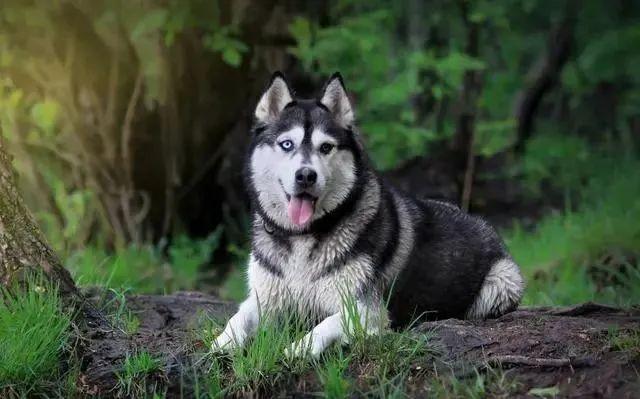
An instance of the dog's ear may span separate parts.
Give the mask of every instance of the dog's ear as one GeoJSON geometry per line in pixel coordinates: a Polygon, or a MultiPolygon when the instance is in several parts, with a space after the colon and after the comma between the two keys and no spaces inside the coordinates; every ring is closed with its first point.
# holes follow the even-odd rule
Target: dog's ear
{"type": "Polygon", "coordinates": [[[277,120],[278,117],[287,104],[294,100],[288,85],[282,73],[278,71],[273,74],[268,87],[262,95],[256,107],[254,114],[256,119],[260,122],[267,124],[277,120]]]}
{"type": "Polygon", "coordinates": [[[337,71],[329,79],[325,85],[320,101],[324,105],[328,108],[333,115],[336,121],[345,128],[352,126],[354,122],[354,114],[353,109],[345,88],[342,77],[337,71]]]}

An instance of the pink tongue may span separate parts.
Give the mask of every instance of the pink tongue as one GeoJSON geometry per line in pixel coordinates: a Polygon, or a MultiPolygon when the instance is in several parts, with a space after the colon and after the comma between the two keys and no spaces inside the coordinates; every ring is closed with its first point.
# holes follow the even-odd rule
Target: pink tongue
{"type": "Polygon", "coordinates": [[[292,197],[291,198],[288,205],[288,213],[291,220],[296,226],[301,226],[307,223],[311,218],[313,214],[313,205],[312,201],[306,198],[292,197]]]}

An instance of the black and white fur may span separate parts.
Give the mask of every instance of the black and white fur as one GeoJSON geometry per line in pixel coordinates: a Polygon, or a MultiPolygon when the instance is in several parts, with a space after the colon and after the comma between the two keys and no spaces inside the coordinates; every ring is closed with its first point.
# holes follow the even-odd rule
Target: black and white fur
{"type": "Polygon", "coordinates": [[[372,169],[354,125],[354,112],[339,74],[331,76],[319,100],[295,99],[282,75],[276,72],[256,108],[252,140],[247,163],[246,178],[253,209],[252,246],[248,269],[249,294],[213,345],[214,350],[226,350],[243,345],[255,331],[262,315],[292,307],[302,314],[321,320],[299,343],[293,343],[288,353],[295,355],[311,354],[316,356],[334,341],[345,341],[351,326],[346,322],[344,302],[345,294],[354,298],[361,324],[373,335],[388,325],[403,326],[419,318],[464,318],[477,319],[499,316],[516,308],[522,295],[524,283],[518,267],[512,260],[499,236],[484,220],[467,214],[452,205],[437,201],[420,201],[390,186],[372,169]],[[313,203],[313,216],[303,226],[293,222],[286,209],[297,195],[307,206],[313,203]],[[303,168],[316,172],[312,184],[300,184],[299,172],[303,168]]]}

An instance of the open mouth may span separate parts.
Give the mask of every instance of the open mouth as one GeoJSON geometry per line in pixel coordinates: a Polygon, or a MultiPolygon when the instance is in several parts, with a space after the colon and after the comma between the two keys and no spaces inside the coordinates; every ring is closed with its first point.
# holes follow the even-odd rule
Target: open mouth
{"type": "Polygon", "coordinates": [[[289,194],[285,189],[283,183],[279,179],[279,182],[288,202],[287,210],[289,218],[294,225],[299,226],[304,226],[310,221],[314,213],[316,203],[318,198],[310,194],[305,192],[294,195],[289,194]]]}
{"type": "Polygon", "coordinates": [[[288,203],[288,207],[287,209],[289,217],[292,223],[297,226],[304,226],[309,222],[314,214],[317,198],[307,193],[302,193],[294,196],[287,194],[288,203]]]}

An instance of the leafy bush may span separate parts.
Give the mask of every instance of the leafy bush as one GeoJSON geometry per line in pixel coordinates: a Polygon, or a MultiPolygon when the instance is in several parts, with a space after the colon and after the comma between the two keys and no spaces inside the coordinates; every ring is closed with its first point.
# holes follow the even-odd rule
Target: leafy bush
{"type": "Polygon", "coordinates": [[[113,253],[98,246],[89,246],[74,252],[66,259],[65,264],[72,274],[79,285],[100,285],[109,288],[129,288],[138,293],[162,293],[183,290],[196,289],[199,278],[199,267],[205,263],[218,244],[222,229],[217,229],[205,239],[201,240],[190,239],[185,236],[178,236],[168,249],[168,256],[163,256],[161,247],[150,245],[137,246],[133,245],[117,248],[113,253]]]}
{"type": "Polygon", "coordinates": [[[314,26],[308,19],[298,17],[289,27],[298,44],[291,50],[311,74],[324,78],[338,69],[345,78],[348,88],[355,96],[356,115],[360,121],[359,126],[366,136],[373,158],[380,168],[390,168],[399,162],[424,153],[428,142],[436,138],[435,131],[417,122],[418,115],[410,105],[411,99],[429,88],[421,86],[418,74],[430,64],[435,69],[444,70],[458,63],[454,60],[451,64],[397,45],[392,34],[397,21],[395,17],[398,10],[387,6],[374,7],[366,12],[355,14],[346,13],[335,26],[323,27],[314,26]]]}

